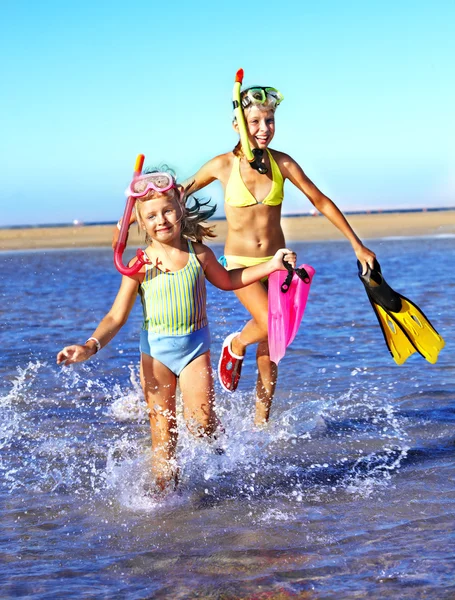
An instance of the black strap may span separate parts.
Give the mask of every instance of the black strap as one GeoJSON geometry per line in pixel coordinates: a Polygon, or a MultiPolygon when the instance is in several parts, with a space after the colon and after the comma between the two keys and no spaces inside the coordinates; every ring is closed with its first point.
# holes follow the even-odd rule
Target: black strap
{"type": "Polygon", "coordinates": [[[309,284],[311,280],[306,270],[302,267],[293,269],[291,265],[283,259],[282,261],[288,272],[285,280],[281,286],[281,292],[285,293],[289,290],[292,280],[294,273],[301,279],[304,283],[309,284]]]}

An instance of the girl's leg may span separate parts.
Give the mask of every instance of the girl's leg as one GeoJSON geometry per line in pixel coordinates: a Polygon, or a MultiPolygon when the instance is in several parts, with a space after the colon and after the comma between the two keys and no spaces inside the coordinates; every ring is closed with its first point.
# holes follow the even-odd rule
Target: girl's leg
{"type": "Polygon", "coordinates": [[[248,345],[258,343],[257,354],[258,377],[256,387],[256,400],[255,425],[262,425],[268,421],[271,405],[275,390],[277,378],[277,365],[270,361],[268,342],[268,294],[266,288],[259,281],[247,287],[234,292],[237,297],[253,317],[245,326],[238,336],[233,339],[231,345],[233,353],[240,356],[244,355],[248,345]]]}
{"type": "Polygon", "coordinates": [[[141,353],[141,381],[146,402],[148,406],[151,431],[153,460],[152,465],[152,472],[159,488],[163,490],[172,480],[177,481],[177,470],[175,464],[175,451],[177,440],[176,407],[176,395],[177,377],[165,365],[147,354],[141,353]]]}
{"type": "Polygon", "coordinates": [[[258,281],[246,287],[233,292],[252,316],[253,318],[246,323],[239,336],[235,337],[232,341],[232,351],[239,356],[245,355],[246,347],[252,344],[267,340],[268,332],[268,294],[264,285],[258,281]]]}
{"type": "Polygon", "coordinates": [[[257,355],[258,375],[256,387],[256,394],[255,417],[254,422],[256,426],[261,426],[268,422],[272,401],[275,391],[278,371],[275,363],[270,360],[269,349],[268,342],[259,342],[257,349],[257,355]]]}
{"type": "Polygon", "coordinates": [[[245,354],[246,347],[252,344],[267,340],[268,332],[268,294],[264,285],[260,282],[256,282],[244,288],[234,291],[236,296],[252,316],[253,318],[246,323],[239,336],[235,337],[232,341],[232,351],[236,354],[241,356],[245,354]]]}
{"type": "Polygon", "coordinates": [[[210,353],[209,351],[199,356],[187,365],[180,374],[179,379],[179,384],[183,399],[184,417],[188,427],[192,434],[198,437],[207,436],[211,436],[214,432],[216,428],[216,416],[214,410],[214,386],[212,368],[210,358],[210,353]]]}

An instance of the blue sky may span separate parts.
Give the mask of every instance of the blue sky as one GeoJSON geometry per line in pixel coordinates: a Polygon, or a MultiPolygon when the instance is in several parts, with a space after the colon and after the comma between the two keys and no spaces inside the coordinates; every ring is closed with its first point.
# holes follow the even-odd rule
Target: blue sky
{"type": "MultiPolygon", "coordinates": [[[[275,85],[286,97],[276,112],[277,132],[271,147],[287,152],[300,163],[306,174],[344,210],[455,205],[455,84],[453,76],[455,2],[448,1],[277,1],[248,2],[240,4],[195,1],[166,3],[83,0],[76,2],[2,0],[0,7],[0,92],[1,226],[48,223],[114,221],[124,212],[124,194],[138,152],[146,154],[146,164],[169,163],[183,180],[210,158],[235,146],[236,136],[231,127],[231,93],[235,72],[243,66],[246,84],[275,85]]],[[[285,213],[307,212],[312,208],[308,200],[290,184],[286,189],[285,213]]],[[[203,195],[211,196],[223,211],[220,184],[211,184],[203,195]]]]}

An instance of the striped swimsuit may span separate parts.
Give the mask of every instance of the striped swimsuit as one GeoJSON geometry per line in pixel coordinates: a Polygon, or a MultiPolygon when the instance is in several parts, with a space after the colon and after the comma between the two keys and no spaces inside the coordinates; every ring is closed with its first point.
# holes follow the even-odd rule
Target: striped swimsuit
{"type": "Polygon", "coordinates": [[[189,363],[210,349],[210,336],[206,311],[206,292],[204,272],[194,251],[192,243],[188,240],[189,257],[186,266],[175,272],[165,272],[152,265],[146,265],[146,273],[139,289],[143,308],[144,319],[140,339],[140,351],[158,360],[178,376],[189,363]]]}

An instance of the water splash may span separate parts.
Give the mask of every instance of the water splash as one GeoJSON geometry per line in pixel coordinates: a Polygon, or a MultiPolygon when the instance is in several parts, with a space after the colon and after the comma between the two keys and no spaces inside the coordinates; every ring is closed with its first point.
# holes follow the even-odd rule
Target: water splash
{"type": "MultiPolygon", "coordinates": [[[[184,425],[181,397],[177,403],[179,441],[177,449],[177,459],[181,475],[180,496],[190,501],[193,495],[220,502],[237,497],[251,499],[282,497],[297,502],[307,499],[317,500],[340,489],[354,495],[369,496],[377,486],[383,486],[400,467],[408,452],[406,431],[383,390],[371,386],[365,392],[365,382],[355,380],[346,392],[335,396],[314,392],[310,400],[306,394],[295,392],[281,395],[271,422],[266,428],[258,429],[253,426],[253,395],[237,392],[232,395],[218,394],[217,412],[223,424],[215,440],[195,439],[184,425]]],[[[36,361],[19,370],[8,394],[0,400],[2,417],[1,444],[10,459],[0,463],[0,468],[10,493],[19,488],[30,486],[36,491],[60,494],[72,493],[88,497],[102,493],[114,495],[122,507],[132,510],[155,510],[161,503],[152,495],[150,438],[147,413],[136,366],[128,365],[129,377],[126,384],[93,377],[93,369],[84,365],[77,369],[65,368],[55,374],[55,395],[40,396],[39,380],[45,370],[48,379],[50,369],[47,364],[36,361]]],[[[368,377],[367,373],[356,370],[357,375],[368,377]]]]}

